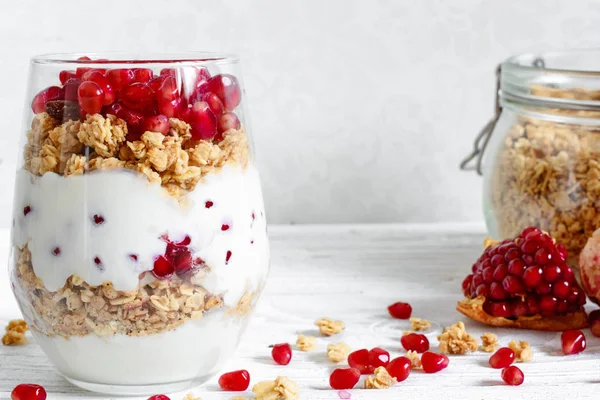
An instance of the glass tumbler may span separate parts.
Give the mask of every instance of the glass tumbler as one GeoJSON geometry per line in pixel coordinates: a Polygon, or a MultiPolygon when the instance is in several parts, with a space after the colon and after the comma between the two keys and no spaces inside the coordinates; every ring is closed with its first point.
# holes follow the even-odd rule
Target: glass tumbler
{"type": "Polygon", "coordinates": [[[36,57],[31,60],[27,105],[16,179],[11,244],[10,277],[17,301],[36,341],[59,371],[72,383],[88,390],[116,394],[150,394],[180,390],[207,380],[232,356],[266,280],[270,257],[260,179],[254,162],[244,110],[245,100],[239,62],[235,56],[205,53],[131,57],[116,53],[92,55],[64,54],[36,57]]]}

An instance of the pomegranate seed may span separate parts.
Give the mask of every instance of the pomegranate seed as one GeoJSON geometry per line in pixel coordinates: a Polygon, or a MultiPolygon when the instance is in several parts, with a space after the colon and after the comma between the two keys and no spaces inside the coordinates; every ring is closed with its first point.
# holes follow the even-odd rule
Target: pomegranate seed
{"type": "Polygon", "coordinates": [[[97,70],[90,70],[84,74],[81,78],[82,81],[88,81],[95,82],[101,89],[104,95],[103,105],[110,105],[116,100],[116,96],[113,90],[105,76],[101,72],[97,70]]]}
{"type": "Polygon", "coordinates": [[[536,292],[541,295],[547,294],[551,293],[552,289],[552,285],[550,283],[542,282],[536,287],[536,292]]]}
{"type": "Polygon", "coordinates": [[[193,268],[192,260],[192,256],[189,250],[185,248],[180,248],[175,255],[172,260],[172,264],[175,271],[179,276],[183,275],[189,271],[193,268]]]}
{"type": "Polygon", "coordinates": [[[435,373],[447,367],[449,363],[448,357],[442,354],[439,354],[427,351],[427,352],[423,353],[421,357],[422,368],[425,373],[435,373]]]}
{"type": "Polygon", "coordinates": [[[560,257],[560,261],[562,261],[564,262],[567,258],[568,253],[564,245],[560,244],[559,243],[556,247],[560,257]]]}
{"type": "Polygon", "coordinates": [[[596,320],[600,320],[600,309],[596,309],[598,310],[593,310],[593,311],[589,313],[588,318],[589,316],[589,321],[591,322],[596,320]]]}
{"type": "Polygon", "coordinates": [[[520,249],[515,246],[506,252],[505,257],[506,260],[510,262],[510,261],[519,259],[520,258],[522,254],[520,250],[520,249]]]}
{"type": "Polygon", "coordinates": [[[230,226],[227,224],[223,224],[221,227],[222,232],[223,231],[225,231],[229,230],[230,226]]]}
{"type": "Polygon", "coordinates": [[[28,215],[31,211],[31,208],[28,204],[26,207],[25,205],[23,212],[24,216],[28,215]]]}
{"type": "Polygon", "coordinates": [[[537,266],[531,266],[526,269],[523,274],[523,281],[526,286],[530,288],[534,288],[541,282],[542,278],[542,274],[543,272],[541,267],[537,266]]]}
{"type": "Polygon", "coordinates": [[[592,320],[590,323],[590,328],[593,335],[597,337],[600,337],[600,320],[596,319],[597,320],[592,320]]]}
{"type": "Polygon", "coordinates": [[[482,284],[478,286],[477,287],[475,291],[476,296],[488,297],[489,293],[488,285],[487,287],[485,284],[482,284]]]}
{"type": "Polygon", "coordinates": [[[228,250],[226,253],[226,263],[228,263],[232,255],[232,252],[228,250]]]}
{"type": "Polygon", "coordinates": [[[541,232],[539,228],[535,227],[527,227],[529,228],[524,229],[520,235],[520,237],[525,238],[528,234],[533,233],[541,234],[541,232]]]}
{"type": "Polygon", "coordinates": [[[523,260],[519,259],[513,259],[515,260],[511,260],[508,264],[508,273],[509,273],[516,276],[522,276],[525,270],[526,266],[523,260]]]}
{"type": "Polygon", "coordinates": [[[201,101],[193,104],[191,111],[190,119],[189,123],[191,127],[192,139],[199,140],[203,140],[212,139],[217,132],[216,129],[216,118],[214,114],[210,109],[207,102],[201,101]]]}
{"type": "Polygon", "coordinates": [[[355,368],[337,368],[331,373],[329,381],[331,388],[337,390],[352,389],[360,379],[361,372],[355,368]]]}
{"type": "Polygon", "coordinates": [[[572,268],[568,266],[564,266],[562,269],[561,278],[566,281],[569,282],[573,280],[574,276],[574,274],[572,268]]]}
{"type": "Polygon", "coordinates": [[[19,384],[12,390],[11,395],[11,400],[44,400],[47,398],[47,394],[45,390],[42,386],[35,384],[19,384]]]}
{"type": "Polygon", "coordinates": [[[401,356],[390,361],[386,367],[386,369],[391,376],[395,378],[399,382],[406,380],[410,374],[411,370],[411,361],[406,357],[401,356]]]}
{"type": "Polygon", "coordinates": [[[507,292],[514,295],[515,294],[521,294],[525,291],[525,287],[520,278],[519,278],[515,276],[508,276],[503,280],[502,285],[503,289],[507,292]]]}
{"type": "Polygon", "coordinates": [[[548,263],[550,260],[550,254],[547,249],[543,248],[540,248],[535,254],[535,260],[536,264],[540,265],[544,265],[548,263]]]}
{"type": "Polygon", "coordinates": [[[191,244],[191,237],[188,235],[186,235],[183,240],[179,241],[181,242],[175,243],[179,246],[189,246],[187,245],[191,244]]]}
{"type": "Polygon", "coordinates": [[[223,104],[217,95],[213,93],[208,92],[203,94],[200,100],[206,102],[211,110],[216,116],[221,116],[219,115],[223,114],[224,108],[223,104]]]}
{"type": "Polygon", "coordinates": [[[370,350],[368,359],[369,365],[375,368],[380,367],[385,367],[389,363],[390,359],[390,353],[385,350],[377,347],[370,350]]]}
{"type": "Polygon", "coordinates": [[[95,225],[100,225],[104,223],[105,221],[104,217],[100,215],[95,214],[94,216],[93,214],[93,220],[95,225]]]}
{"type": "Polygon", "coordinates": [[[157,257],[154,263],[154,267],[152,271],[157,278],[162,279],[170,277],[174,271],[173,265],[165,257],[161,255],[161,256],[157,257]]]}
{"type": "Polygon", "coordinates": [[[228,391],[245,391],[249,387],[250,381],[250,373],[246,370],[238,370],[222,374],[218,380],[218,383],[221,389],[228,391]]]}
{"type": "Polygon", "coordinates": [[[350,367],[355,368],[360,371],[361,374],[372,374],[375,368],[369,364],[369,351],[366,349],[360,349],[349,354],[347,361],[350,367]]]}
{"type": "Polygon", "coordinates": [[[426,336],[422,334],[412,333],[407,334],[401,337],[401,343],[404,349],[408,351],[415,351],[418,353],[422,353],[428,350],[430,346],[428,340],[426,336]]]}
{"type": "Polygon", "coordinates": [[[88,113],[91,114],[99,113],[102,109],[102,107],[104,100],[104,95],[102,90],[98,84],[94,82],[90,81],[82,82],[78,89],[79,104],[82,109],[88,113]]]}
{"type": "Polygon", "coordinates": [[[72,78],[76,78],[76,74],[75,71],[69,70],[64,70],[59,73],[59,79],[62,85],[64,85],[68,80],[72,78]]]}
{"type": "Polygon", "coordinates": [[[36,114],[44,112],[45,106],[47,102],[56,100],[60,100],[64,99],[65,94],[63,88],[55,86],[51,86],[39,92],[34,98],[31,105],[33,112],[36,114]]]}
{"type": "Polygon", "coordinates": [[[106,71],[106,77],[108,81],[114,90],[118,92],[119,91],[134,82],[135,77],[134,75],[134,71],[130,69],[110,69],[106,71]]]}
{"type": "Polygon", "coordinates": [[[220,116],[218,120],[218,124],[217,128],[219,133],[224,133],[232,129],[237,130],[241,128],[241,124],[238,118],[235,113],[231,112],[227,112],[220,116]]]}
{"type": "Polygon", "coordinates": [[[494,271],[495,271],[494,267],[491,267],[491,266],[482,270],[482,275],[484,283],[487,285],[491,284],[494,280],[494,271]]]}
{"type": "Polygon", "coordinates": [[[494,316],[508,318],[512,316],[512,312],[509,303],[503,301],[499,302],[491,302],[487,301],[489,302],[484,303],[484,311],[489,314],[494,316]]]}
{"type": "Polygon", "coordinates": [[[136,261],[138,260],[138,255],[134,254],[130,254],[129,256],[131,260],[136,261]]]}
{"type": "Polygon", "coordinates": [[[502,282],[502,280],[506,277],[508,273],[508,269],[506,265],[507,264],[502,264],[495,268],[493,276],[494,280],[498,282],[502,282]]]}
{"type": "Polygon", "coordinates": [[[490,357],[489,361],[490,367],[499,369],[501,368],[505,368],[509,366],[514,362],[515,354],[512,348],[504,347],[499,349],[490,357]]]}
{"type": "Polygon", "coordinates": [[[275,362],[280,365],[288,365],[291,360],[292,356],[292,350],[289,344],[285,343],[280,344],[273,345],[272,352],[272,357],[275,362]]]}
{"type": "MultiPolygon", "coordinates": [[[[390,315],[394,318],[401,319],[409,319],[412,313],[412,306],[408,303],[401,302],[397,302],[387,307],[390,315]]],[[[252,218],[254,221],[254,214],[252,214],[252,218]]]]}
{"type": "Polygon", "coordinates": [[[154,395],[148,398],[147,400],[171,400],[168,396],[161,394],[157,395],[154,395]]]}
{"type": "Polygon", "coordinates": [[[558,300],[554,297],[549,295],[545,295],[540,298],[540,309],[542,312],[551,313],[555,311],[557,306],[558,300]]]}
{"type": "Polygon", "coordinates": [[[504,263],[505,260],[503,256],[498,254],[499,255],[494,255],[491,259],[491,263],[493,267],[496,267],[504,263]]]}
{"type": "Polygon", "coordinates": [[[223,105],[227,111],[234,110],[239,105],[241,98],[241,92],[237,78],[232,75],[226,74],[220,74],[211,78],[208,82],[207,90],[217,95],[223,104],[223,105]]]}
{"type": "Polygon", "coordinates": [[[118,102],[109,106],[105,109],[105,113],[108,114],[114,115],[126,121],[128,128],[128,133],[127,140],[130,141],[139,140],[142,134],[144,118],[142,114],[135,111],[129,109],[122,105],[122,104],[118,102]]]}
{"type": "Polygon", "coordinates": [[[528,315],[529,313],[528,307],[526,303],[521,299],[516,299],[512,301],[510,309],[512,317],[519,317],[528,315]]]}
{"type": "Polygon", "coordinates": [[[540,310],[538,297],[534,294],[530,294],[527,298],[526,301],[528,311],[528,315],[530,315],[539,314],[540,310]]]}
{"type": "Polygon", "coordinates": [[[473,275],[469,275],[463,280],[462,285],[463,293],[466,295],[471,286],[472,282],[473,275]]]}
{"type": "Polygon", "coordinates": [[[517,386],[522,384],[524,380],[524,375],[522,371],[518,367],[514,366],[510,366],[503,369],[501,373],[501,376],[505,383],[509,384],[507,385],[517,386]]]}
{"type": "Polygon", "coordinates": [[[526,239],[521,246],[521,249],[523,253],[533,254],[534,253],[539,249],[540,245],[539,241],[536,239],[526,239]]]}
{"type": "Polygon", "coordinates": [[[72,78],[65,82],[63,87],[64,93],[64,97],[66,101],[77,102],[78,100],[78,89],[82,82],[79,78],[72,78]]]}
{"type": "Polygon", "coordinates": [[[153,72],[151,69],[141,68],[137,68],[133,70],[134,74],[134,82],[146,83],[147,82],[151,81],[154,77],[153,72]]]}
{"type": "Polygon", "coordinates": [[[473,277],[472,285],[470,286],[475,287],[476,287],[483,283],[484,283],[483,277],[479,274],[475,274],[473,277]]]}
{"type": "Polygon", "coordinates": [[[120,99],[124,105],[133,110],[148,113],[152,112],[152,110],[156,108],[155,103],[155,93],[146,83],[134,83],[128,86],[127,86],[120,91],[120,99]]]}
{"type": "Polygon", "coordinates": [[[496,300],[502,300],[506,298],[507,298],[507,294],[503,287],[503,284],[497,282],[493,282],[490,286],[490,298],[496,300]]]}
{"type": "Polygon", "coordinates": [[[205,202],[205,206],[206,208],[210,208],[215,204],[211,201],[209,200],[205,202]]]}
{"type": "Polygon", "coordinates": [[[584,335],[582,331],[578,330],[566,330],[561,335],[561,341],[563,354],[567,355],[578,354],[586,349],[586,340],[584,335]]]}
{"type": "Polygon", "coordinates": [[[556,281],[560,276],[562,271],[561,272],[561,268],[557,265],[550,265],[543,268],[543,277],[546,282],[552,283],[556,281]]]}
{"type": "Polygon", "coordinates": [[[160,76],[152,79],[147,83],[154,92],[158,92],[164,81],[167,77],[168,76],[162,75],[160,76]]]}
{"type": "Polygon", "coordinates": [[[61,249],[59,247],[55,247],[57,248],[54,248],[53,253],[55,256],[59,256],[61,253],[61,249]]]}
{"type": "Polygon", "coordinates": [[[565,281],[559,281],[554,283],[553,290],[553,295],[559,299],[566,299],[569,295],[571,292],[571,288],[569,282],[565,281]]]}
{"type": "Polygon", "coordinates": [[[148,116],[144,117],[143,124],[143,130],[145,131],[158,132],[164,135],[168,134],[170,129],[169,123],[169,119],[164,115],[159,114],[154,116],[148,116]]]}

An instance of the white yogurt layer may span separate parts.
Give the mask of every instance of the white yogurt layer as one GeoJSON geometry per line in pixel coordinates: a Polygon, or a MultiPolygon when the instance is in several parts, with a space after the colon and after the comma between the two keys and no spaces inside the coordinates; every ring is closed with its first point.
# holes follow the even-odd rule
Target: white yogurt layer
{"type": "Polygon", "coordinates": [[[27,243],[32,254],[32,268],[50,292],[64,286],[67,278],[75,274],[93,286],[111,281],[117,290],[133,290],[138,286],[140,272],[152,270],[154,259],[165,252],[166,242],[159,237],[166,233],[172,241],[182,240],[187,234],[191,239],[190,247],[194,257],[200,257],[212,268],[201,283],[212,294],[223,294],[225,305],[234,306],[247,288],[255,289],[266,276],[270,257],[259,175],[255,167],[249,164],[246,168],[227,166],[216,173],[205,177],[188,196],[188,201],[181,205],[159,186],[149,184],[146,178],[128,170],[105,170],[77,176],[63,177],[50,172],[38,177],[24,170],[18,171],[14,207],[13,244],[21,248],[27,243]],[[104,222],[95,224],[94,215],[101,216],[104,222]],[[212,201],[212,207],[206,208],[206,201],[212,201]],[[223,224],[229,225],[229,230],[222,231],[223,224]],[[226,261],[228,251],[232,252],[230,258],[226,261]],[[26,207],[30,207],[30,212],[24,213],[26,207]],[[130,255],[138,256],[136,262],[130,255]]]}
{"type": "Polygon", "coordinates": [[[60,372],[69,378],[90,383],[122,385],[164,384],[195,379],[216,373],[233,354],[236,348],[246,320],[232,317],[227,317],[222,313],[209,313],[202,318],[189,321],[174,330],[148,336],[134,337],[119,334],[106,338],[90,335],[66,339],[59,336],[51,337],[32,331],[37,342],[60,372]]]}

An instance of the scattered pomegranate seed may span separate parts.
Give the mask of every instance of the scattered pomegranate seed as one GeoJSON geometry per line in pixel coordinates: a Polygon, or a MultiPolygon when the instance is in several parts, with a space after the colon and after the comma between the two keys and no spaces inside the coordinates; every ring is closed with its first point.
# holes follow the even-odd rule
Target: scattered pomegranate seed
{"type": "Polygon", "coordinates": [[[285,343],[277,344],[273,346],[271,354],[273,359],[277,364],[282,365],[287,365],[290,363],[292,356],[292,350],[289,344],[285,343]]]}
{"type": "Polygon", "coordinates": [[[347,360],[350,367],[355,368],[362,374],[372,374],[375,368],[369,364],[369,351],[366,349],[361,349],[350,353],[347,360]]]}
{"type": "Polygon", "coordinates": [[[517,386],[522,384],[524,380],[524,375],[522,371],[518,367],[514,366],[510,366],[503,369],[501,373],[501,376],[505,383],[509,384],[507,385],[517,386]]]}
{"type": "Polygon", "coordinates": [[[421,358],[422,368],[425,373],[435,373],[447,367],[449,363],[448,357],[442,354],[433,353],[433,352],[426,351],[426,352],[422,354],[421,358]]]}
{"type": "Polygon", "coordinates": [[[415,351],[418,353],[422,353],[428,351],[430,347],[429,342],[426,336],[422,334],[412,333],[407,334],[401,337],[401,343],[404,349],[408,351],[415,351]]]}
{"type": "Polygon", "coordinates": [[[205,202],[205,206],[206,208],[210,208],[215,204],[211,201],[209,200],[205,202]]]}
{"type": "Polygon", "coordinates": [[[112,87],[117,92],[134,82],[135,77],[134,75],[134,71],[130,69],[110,69],[106,71],[106,77],[108,81],[112,87]]]}
{"type": "Polygon", "coordinates": [[[582,331],[578,330],[566,330],[561,335],[561,341],[563,354],[567,355],[578,354],[586,349],[586,339],[582,331]]]}
{"type": "Polygon", "coordinates": [[[239,105],[241,98],[241,92],[237,78],[232,75],[226,74],[220,74],[211,78],[208,82],[207,90],[217,95],[223,104],[226,110],[230,111],[235,109],[239,105]]]}
{"type": "Polygon", "coordinates": [[[136,261],[138,260],[138,255],[136,254],[130,254],[129,256],[131,260],[136,261]]]}
{"type": "Polygon", "coordinates": [[[224,108],[223,104],[217,95],[213,93],[208,92],[203,94],[200,100],[206,102],[211,110],[216,116],[221,116],[219,115],[223,114],[224,108]]]}
{"type": "Polygon", "coordinates": [[[164,135],[168,135],[170,128],[169,123],[169,119],[164,115],[159,114],[154,116],[148,116],[144,117],[143,126],[143,130],[145,131],[158,132],[164,135]]]}
{"type": "Polygon", "coordinates": [[[412,306],[408,303],[400,302],[396,302],[388,307],[389,314],[393,317],[399,319],[409,319],[412,313],[412,306]]]}
{"type": "Polygon", "coordinates": [[[96,83],[102,90],[104,97],[103,105],[110,105],[116,100],[116,96],[112,88],[108,82],[104,74],[97,70],[90,70],[84,74],[81,78],[82,81],[91,81],[96,83]]]}
{"type": "Polygon", "coordinates": [[[176,273],[181,276],[190,271],[193,267],[192,256],[190,252],[187,248],[181,248],[172,259],[172,263],[176,273]]]}
{"type": "Polygon", "coordinates": [[[133,70],[134,74],[134,82],[138,82],[145,83],[151,81],[154,77],[153,71],[151,69],[141,68],[137,68],[133,70]]]}
{"type": "Polygon", "coordinates": [[[377,347],[370,350],[368,355],[368,359],[369,365],[375,368],[380,367],[385,367],[389,363],[390,359],[390,353],[385,350],[377,347]]]}
{"type": "Polygon", "coordinates": [[[329,381],[331,388],[337,390],[352,389],[358,382],[360,378],[361,373],[358,369],[354,368],[337,368],[331,373],[329,381]]]}
{"type": "Polygon", "coordinates": [[[62,85],[63,84],[64,85],[68,80],[72,78],[76,78],[76,74],[75,71],[69,70],[64,70],[59,73],[59,79],[62,85]]]}
{"type": "Polygon", "coordinates": [[[98,113],[102,110],[102,106],[104,101],[104,94],[102,90],[98,84],[94,82],[90,81],[82,82],[78,89],[78,93],[79,103],[80,107],[85,111],[90,114],[98,113]]]}
{"type": "Polygon", "coordinates": [[[157,257],[154,263],[154,267],[152,271],[157,278],[162,279],[170,277],[174,271],[174,266],[162,255],[157,257]]]}
{"type": "Polygon", "coordinates": [[[42,386],[35,384],[19,384],[12,390],[11,395],[11,400],[44,400],[47,398],[47,394],[45,390],[42,386]]]}
{"type": "Polygon", "coordinates": [[[397,379],[398,382],[401,382],[407,379],[410,374],[411,370],[411,361],[407,357],[401,356],[390,361],[386,367],[386,369],[391,376],[397,379]]]}
{"type": "Polygon", "coordinates": [[[222,224],[221,229],[222,231],[226,231],[229,230],[230,226],[227,224],[222,224]]]}
{"type": "Polygon", "coordinates": [[[64,99],[64,91],[62,88],[55,86],[51,86],[39,92],[34,98],[31,105],[33,112],[36,114],[43,112],[45,108],[46,103],[50,101],[59,100],[64,99]]]}
{"type": "Polygon", "coordinates": [[[489,361],[490,367],[499,369],[502,368],[506,368],[514,362],[515,354],[511,348],[505,347],[499,349],[490,357],[489,361]]]}
{"type": "Polygon", "coordinates": [[[235,129],[236,130],[240,128],[241,124],[236,114],[232,112],[227,112],[218,117],[218,123],[217,127],[219,133],[224,133],[231,129],[235,129]]]}
{"type": "Polygon", "coordinates": [[[154,395],[148,398],[147,400],[171,400],[168,396],[161,394],[157,395],[154,395]]]}
{"type": "Polygon", "coordinates": [[[207,102],[202,101],[192,104],[190,119],[189,123],[191,127],[192,139],[199,140],[205,140],[212,139],[217,132],[217,123],[215,115],[210,109],[207,102]]]}
{"type": "Polygon", "coordinates": [[[191,244],[191,237],[188,235],[187,234],[184,238],[184,239],[177,243],[178,246],[189,246],[187,245],[191,244]]]}
{"type": "Polygon", "coordinates": [[[147,84],[138,82],[127,86],[120,91],[119,96],[120,99],[125,106],[133,110],[145,113],[151,113],[156,108],[155,103],[155,93],[147,84]]]}
{"type": "Polygon", "coordinates": [[[220,376],[218,383],[221,389],[228,391],[245,391],[249,387],[250,379],[250,373],[246,370],[238,370],[236,371],[228,372],[220,376]]]}
{"type": "Polygon", "coordinates": [[[232,255],[232,252],[228,250],[226,253],[226,263],[228,263],[232,255]]]}
{"type": "Polygon", "coordinates": [[[26,207],[25,205],[23,212],[24,216],[28,215],[31,211],[31,208],[28,204],[26,207]]]}
{"type": "Polygon", "coordinates": [[[93,216],[93,221],[95,225],[100,225],[104,223],[105,221],[104,217],[100,215],[96,214],[94,215],[93,216]]]}
{"type": "Polygon", "coordinates": [[[57,247],[53,250],[53,254],[56,256],[59,256],[61,253],[61,249],[58,247],[57,247]]]}

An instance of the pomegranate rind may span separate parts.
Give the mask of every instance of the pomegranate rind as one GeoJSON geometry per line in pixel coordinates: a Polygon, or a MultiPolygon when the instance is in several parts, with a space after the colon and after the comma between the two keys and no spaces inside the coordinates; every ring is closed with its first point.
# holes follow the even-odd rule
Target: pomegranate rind
{"type": "Polygon", "coordinates": [[[545,331],[563,331],[573,329],[581,329],[588,326],[588,319],[587,315],[583,309],[579,311],[560,316],[546,317],[539,315],[534,316],[520,317],[514,320],[501,317],[496,317],[486,313],[483,309],[484,298],[478,297],[474,299],[466,298],[458,303],[456,310],[471,319],[490,326],[545,331]]]}

